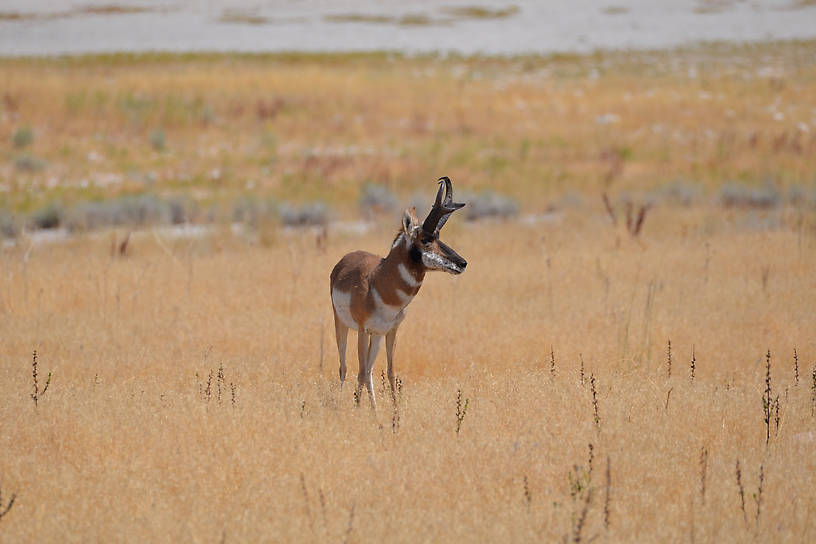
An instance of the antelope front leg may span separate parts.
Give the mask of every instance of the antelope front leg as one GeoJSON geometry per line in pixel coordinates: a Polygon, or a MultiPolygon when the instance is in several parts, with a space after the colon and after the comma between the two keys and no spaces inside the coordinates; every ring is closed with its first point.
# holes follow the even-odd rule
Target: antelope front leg
{"type": "Polygon", "coordinates": [[[381,335],[370,334],[370,340],[366,370],[366,386],[368,390],[372,404],[372,408],[376,409],[375,395],[374,394],[372,373],[374,364],[383,338],[381,335]]]}
{"type": "Polygon", "coordinates": [[[395,376],[393,365],[393,359],[397,329],[396,327],[387,333],[386,338],[387,372],[391,391],[392,399],[396,404],[395,376]]]}
{"type": "Polygon", "coordinates": [[[358,398],[362,391],[363,386],[365,386],[369,394],[371,402],[373,408],[376,408],[376,403],[372,377],[373,366],[382,340],[382,336],[369,334],[361,329],[358,333],[358,355],[359,367],[357,392],[358,390],[358,398]]]}

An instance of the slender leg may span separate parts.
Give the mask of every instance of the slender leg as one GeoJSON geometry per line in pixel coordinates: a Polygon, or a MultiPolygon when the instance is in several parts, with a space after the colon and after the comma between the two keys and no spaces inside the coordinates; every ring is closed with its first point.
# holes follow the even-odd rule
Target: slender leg
{"type": "Polygon", "coordinates": [[[372,407],[376,409],[376,404],[373,386],[372,370],[383,338],[381,335],[372,335],[370,337],[370,345],[369,343],[366,371],[366,386],[370,396],[372,407]]]}
{"type": "Polygon", "coordinates": [[[345,380],[346,374],[346,355],[347,337],[349,328],[343,324],[335,312],[334,316],[335,320],[336,340],[339,354],[340,365],[339,370],[340,383],[341,389],[345,380]]]}
{"type": "Polygon", "coordinates": [[[369,348],[370,336],[364,328],[361,325],[358,329],[358,347],[357,345],[359,367],[357,379],[358,383],[357,388],[358,399],[365,384],[367,363],[369,348]]]}
{"type": "Polygon", "coordinates": [[[389,381],[391,390],[392,400],[396,403],[395,378],[393,363],[393,359],[397,329],[396,327],[387,333],[386,338],[387,371],[389,381]]]}

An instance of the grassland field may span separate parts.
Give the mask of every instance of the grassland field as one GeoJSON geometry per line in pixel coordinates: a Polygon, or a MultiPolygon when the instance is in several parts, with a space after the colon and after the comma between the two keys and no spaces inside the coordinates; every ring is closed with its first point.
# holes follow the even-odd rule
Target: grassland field
{"type": "MultiPolygon", "coordinates": [[[[255,541],[392,541],[807,542],[816,539],[816,213],[814,197],[816,130],[815,43],[800,42],[751,46],[707,46],[676,51],[537,58],[401,57],[397,55],[127,56],[0,60],[0,206],[20,226],[0,247],[0,515],[1,542],[66,541],[250,542],[255,541]],[[286,229],[271,219],[248,237],[231,227],[231,205],[242,197],[297,203],[324,200],[340,219],[357,218],[359,193],[366,182],[382,184],[402,199],[435,191],[434,178],[450,174],[458,192],[493,190],[518,200],[521,217],[469,222],[454,215],[441,237],[470,262],[462,276],[430,274],[409,310],[397,340],[398,401],[392,405],[381,379],[384,353],[374,368],[378,410],[355,406],[352,387],[339,388],[328,285],[329,270],[344,253],[358,248],[384,254],[399,224],[398,210],[375,215],[367,231],[286,229]],[[78,231],[59,243],[39,242],[24,220],[56,199],[67,212],[79,204],[145,194],[190,199],[198,213],[189,220],[212,226],[205,237],[174,238],[149,225],[78,231]],[[637,235],[626,224],[627,202],[650,205],[637,235]],[[666,186],[677,179],[689,198],[673,198],[666,186]],[[125,250],[110,249],[132,230],[125,250]],[[766,189],[773,197],[752,199],[751,192],[766,189]],[[728,200],[737,186],[749,197],[728,200]]],[[[352,332],[348,360],[357,361],[352,332]]]]}

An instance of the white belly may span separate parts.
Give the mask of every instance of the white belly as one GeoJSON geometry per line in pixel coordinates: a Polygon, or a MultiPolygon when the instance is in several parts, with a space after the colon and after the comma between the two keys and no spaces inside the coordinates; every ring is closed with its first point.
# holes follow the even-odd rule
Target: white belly
{"type": "Polygon", "coordinates": [[[350,310],[351,293],[347,292],[343,292],[336,289],[332,289],[331,296],[333,305],[336,313],[341,322],[348,327],[354,330],[357,330],[357,325],[352,316],[350,310]]]}
{"type": "Polygon", "coordinates": [[[372,289],[373,296],[375,303],[375,312],[365,321],[365,327],[367,331],[373,334],[383,335],[387,333],[395,327],[404,319],[405,315],[404,306],[392,306],[384,303],[376,289],[372,289]]]}

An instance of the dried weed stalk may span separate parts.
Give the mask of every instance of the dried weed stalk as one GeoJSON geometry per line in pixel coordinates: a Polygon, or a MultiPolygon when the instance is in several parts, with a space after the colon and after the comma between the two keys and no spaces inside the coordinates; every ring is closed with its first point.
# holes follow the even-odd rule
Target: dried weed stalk
{"type": "Polygon", "coordinates": [[[355,510],[356,504],[353,504],[350,510],[349,514],[349,518],[346,530],[344,536],[343,543],[346,544],[349,542],[352,533],[355,514],[355,510]]]}
{"type": "Polygon", "coordinates": [[[693,384],[693,382],[695,377],[696,365],[696,359],[695,348],[693,345],[692,350],[692,357],[690,363],[690,379],[693,384]]]}
{"type": "Polygon", "coordinates": [[[2,519],[5,515],[9,513],[16,499],[16,494],[12,494],[11,498],[7,505],[3,506],[2,490],[2,486],[0,486],[0,519],[2,519]]]}
{"type": "Polygon", "coordinates": [[[606,462],[605,481],[604,515],[604,526],[607,531],[609,530],[610,522],[610,514],[611,480],[611,467],[609,454],[607,456],[606,462]]]}
{"type": "Polygon", "coordinates": [[[324,530],[328,531],[328,526],[326,510],[326,503],[324,494],[321,487],[320,489],[319,487],[318,492],[319,501],[321,509],[321,513],[323,522],[324,530]]]}
{"type": "Polygon", "coordinates": [[[210,399],[212,391],[212,384],[213,372],[214,371],[210,370],[207,381],[206,386],[204,390],[204,395],[208,403],[210,399]]]}
{"type": "Polygon", "coordinates": [[[742,482],[742,476],[740,464],[737,458],[735,472],[739,495],[740,497],[740,503],[741,509],[746,527],[747,525],[747,515],[745,509],[745,499],[744,488],[742,482]]]}
{"type": "Polygon", "coordinates": [[[586,469],[582,466],[576,464],[568,475],[570,495],[574,505],[582,504],[581,509],[576,518],[576,513],[572,513],[572,540],[575,542],[580,542],[582,538],[582,533],[585,523],[593,493],[592,480],[593,447],[591,443],[589,446],[589,463],[586,469]]]}
{"type": "Polygon", "coordinates": [[[582,541],[582,532],[585,524],[592,498],[593,489],[589,488],[585,496],[583,506],[573,531],[573,542],[577,544],[582,541]]]}
{"type": "Polygon", "coordinates": [[[755,518],[757,527],[758,527],[761,510],[762,501],[762,497],[764,478],[764,464],[761,464],[760,467],[759,478],[759,482],[757,492],[753,496],[756,503],[756,518],[755,518]]]}
{"type": "Polygon", "coordinates": [[[770,436],[770,426],[772,406],[771,391],[771,354],[769,349],[766,354],[766,365],[765,388],[762,399],[764,417],[764,421],[766,428],[766,446],[769,442],[770,436]]]}
{"type": "MultiPolygon", "coordinates": [[[[205,385],[198,381],[198,391],[200,396],[208,403],[214,398],[220,405],[228,386],[230,393],[230,401],[233,407],[237,402],[237,385],[233,382],[226,383],[225,371],[222,362],[216,370],[212,369],[209,370],[205,385]]],[[[196,379],[200,380],[200,375],[196,372],[196,379]]]]}
{"type": "Polygon", "coordinates": [[[523,491],[525,504],[529,510],[532,500],[532,496],[530,491],[528,478],[525,474],[523,480],[523,491]]]}
{"type": "Polygon", "coordinates": [[[592,443],[588,443],[588,474],[590,481],[591,479],[593,470],[594,452],[594,447],[592,443]]]}
{"type": "Polygon", "coordinates": [[[596,386],[596,380],[594,374],[590,374],[590,380],[591,390],[594,415],[594,421],[595,425],[599,427],[600,421],[598,407],[597,393],[596,386]]]}
{"type": "Polygon", "coordinates": [[[582,356],[583,355],[579,353],[580,363],[580,382],[583,387],[586,384],[585,367],[584,361],[582,356]]]}
{"type": "Polygon", "coordinates": [[[221,403],[222,393],[222,387],[225,381],[224,374],[223,364],[220,364],[217,373],[216,385],[217,393],[217,400],[219,404],[221,403]]]}
{"type": "Polygon", "coordinates": [[[812,373],[811,396],[811,412],[812,416],[816,416],[816,366],[814,366],[812,373]]]}
{"type": "Polygon", "coordinates": [[[701,500],[703,505],[705,504],[706,482],[707,470],[708,456],[708,452],[707,448],[703,446],[701,450],[699,462],[700,468],[700,492],[701,500]]]}
{"type": "MultiPolygon", "coordinates": [[[[646,217],[652,206],[652,203],[645,203],[640,205],[635,215],[635,207],[632,201],[625,201],[625,213],[626,229],[632,238],[637,238],[641,232],[646,217]]],[[[614,207],[607,193],[603,192],[601,196],[606,211],[611,220],[613,226],[617,226],[617,215],[614,207]]],[[[615,166],[610,172],[613,178],[617,171],[615,166]]],[[[611,182],[611,178],[607,177],[607,183],[611,182]]]]}
{"type": "Polygon", "coordinates": [[[303,496],[304,500],[304,504],[306,516],[311,530],[314,530],[309,498],[304,475],[301,471],[300,476],[300,484],[301,492],[303,496]]]}
{"type": "Polygon", "coordinates": [[[456,408],[456,420],[457,418],[456,431],[457,435],[459,434],[461,427],[463,421],[466,415],[467,409],[469,405],[469,398],[465,398],[464,404],[462,404],[462,393],[461,389],[457,389],[456,408]]]}
{"type": "Polygon", "coordinates": [[[33,352],[32,368],[33,380],[33,393],[30,395],[37,407],[39,398],[46,393],[51,381],[52,374],[49,371],[44,388],[40,391],[38,380],[38,359],[37,352],[35,349],[33,352]]]}
{"type": "Polygon", "coordinates": [[[799,384],[799,373],[798,354],[796,349],[794,346],[794,352],[793,356],[794,360],[794,371],[795,385],[798,386],[799,384]]]}
{"type": "Polygon", "coordinates": [[[400,419],[399,406],[397,402],[393,402],[393,409],[392,420],[391,425],[392,431],[395,435],[398,432],[400,424],[400,419]]]}

